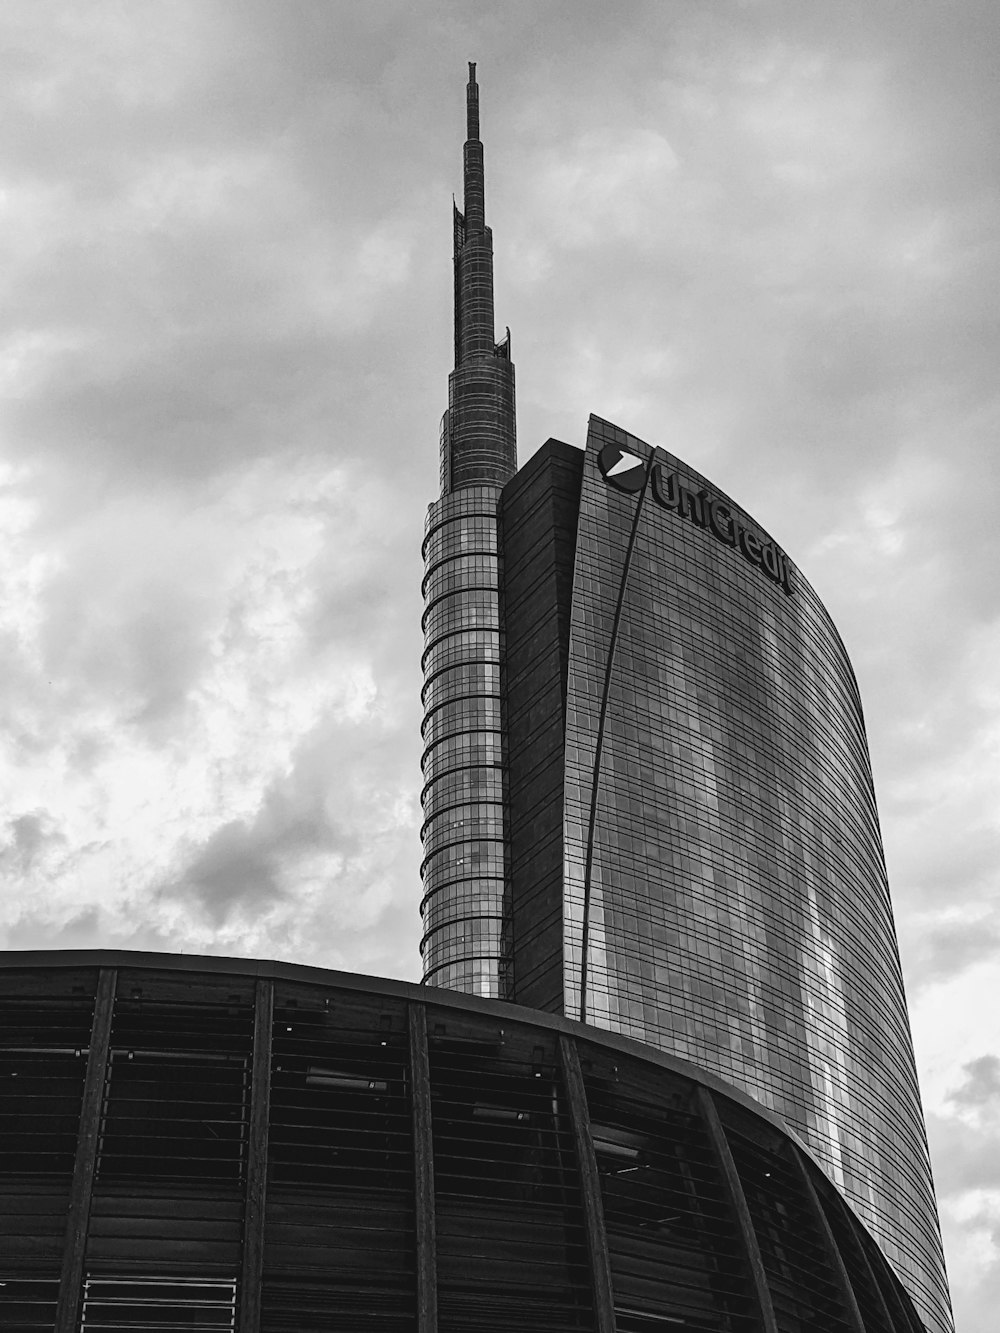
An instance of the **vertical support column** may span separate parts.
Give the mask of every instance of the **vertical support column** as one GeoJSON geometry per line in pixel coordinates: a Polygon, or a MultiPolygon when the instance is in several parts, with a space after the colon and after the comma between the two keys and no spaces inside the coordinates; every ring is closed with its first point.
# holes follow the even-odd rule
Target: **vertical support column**
{"type": "Polygon", "coordinates": [[[115,968],[104,968],[99,973],[81,1111],[80,1124],[70,1194],[55,1327],[55,1333],[74,1333],[78,1326],[84,1264],[98,1149],[103,1098],[107,1072],[117,973],[115,968]]]}
{"type": "MultiPolygon", "coordinates": [[[[880,1278],[875,1271],[863,1242],[861,1247],[864,1260],[870,1273],[882,1307],[887,1315],[890,1327],[899,1333],[927,1333],[926,1327],[913,1307],[908,1296],[903,1295],[901,1286],[891,1273],[887,1273],[885,1278],[880,1278]]],[[[842,1203],[845,1212],[848,1211],[846,1205],[842,1203]]]]}
{"type": "Polygon", "coordinates": [[[238,1298],[238,1333],[258,1333],[260,1326],[261,1286],[262,1282],[268,1134],[274,992],[272,980],[258,979],[255,990],[255,1007],[245,1188],[243,1242],[240,1284],[238,1298]]]}
{"type": "Polygon", "coordinates": [[[408,1006],[409,1045],[411,1077],[411,1101],[414,1156],[417,1309],[418,1313],[417,1333],[437,1333],[437,1284],[433,1141],[429,1062],[427,1040],[426,1008],[423,1003],[411,1001],[408,1006]]]}
{"type": "MultiPolygon", "coordinates": [[[[842,1196],[836,1191],[832,1207],[838,1212],[843,1226],[854,1233],[858,1254],[863,1264],[880,1309],[889,1328],[902,1330],[904,1326],[908,1333],[924,1333],[923,1324],[916,1322],[914,1316],[902,1307],[893,1293],[892,1306],[886,1294],[884,1282],[875,1271],[862,1236],[859,1232],[858,1224],[842,1196]]],[[[803,1163],[804,1168],[808,1174],[808,1163],[803,1163]]],[[[823,1209],[822,1199],[819,1203],[823,1209]]]]}
{"type": "Polygon", "coordinates": [[[698,1085],[698,1102],[711,1141],[723,1173],[750,1265],[754,1286],[759,1304],[765,1333],[778,1333],[774,1310],[761,1253],[740,1179],[713,1098],[706,1087],[698,1085]]]}
{"type": "Polygon", "coordinates": [[[794,1159],[794,1167],[816,1218],[840,1285],[850,1321],[857,1333],[865,1333],[864,1321],[841,1253],[806,1166],[799,1151],[792,1145],[789,1155],[794,1159]]]}
{"type": "Polygon", "coordinates": [[[596,1333],[616,1333],[612,1279],[599,1177],[591,1130],[585,1087],[577,1047],[573,1039],[562,1033],[559,1038],[560,1057],[580,1178],[586,1240],[592,1283],[596,1333]]]}

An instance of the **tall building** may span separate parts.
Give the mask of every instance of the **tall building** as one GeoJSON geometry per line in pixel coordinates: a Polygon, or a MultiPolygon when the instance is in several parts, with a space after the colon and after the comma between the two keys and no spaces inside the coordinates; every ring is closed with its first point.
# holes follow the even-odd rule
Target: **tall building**
{"type": "Polygon", "coordinates": [[[515,476],[510,342],[494,345],[475,78],[470,78],[465,210],[456,214],[456,364],[442,436],[442,496],[430,512],[427,543],[425,962],[429,987],[279,962],[104,951],[0,955],[0,1328],[5,1333],[210,1333],[645,1333],[666,1327],[720,1333],[945,1333],[950,1326],[859,705],[846,656],[823,608],[784,553],[737,505],[674,458],[594,419],[585,453],[552,440],[515,476]]]}
{"type": "Polygon", "coordinates": [[[455,367],[449,378],[449,399],[440,435],[440,499],[429,507],[424,537],[423,772],[423,961],[426,982],[491,998],[507,995],[504,907],[504,855],[496,519],[500,490],[516,470],[514,376],[509,337],[494,343],[492,234],[485,222],[483,146],[479,136],[479,106],[474,64],[470,64],[467,92],[467,140],[464,147],[464,208],[454,210],[455,367]]]}
{"type": "Polygon", "coordinates": [[[580,1019],[684,1058],[748,1091],[801,1135],[883,1248],[934,1330],[951,1325],[927,1149],[858,691],[846,652],[823,604],[788,556],[737,503],[678,459],[593,417],[585,453],[550,441],[504,490],[500,506],[502,672],[513,992],[518,1002],[580,1019]]]}
{"type": "MultiPolygon", "coordinates": [[[[515,1001],[625,1035],[712,1072],[741,1088],[798,1132],[880,1245],[932,1331],[946,1333],[953,1327],[858,687],[842,643],[822,603],[791,559],[733,499],[677,458],[592,417],[585,452],[552,440],[506,484],[499,466],[486,477],[485,427],[455,410],[463,341],[459,334],[442,451],[443,498],[429,511],[426,552],[424,964],[427,983],[515,1001]]],[[[468,224],[456,227],[456,329],[464,320],[468,224]]],[[[466,194],[481,199],[481,149],[466,145],[466,194]]],[[[494,355],[491,328],[477,341],[485,391],[494,355]]],[[[505,442],[514,438],[505,415],[494,424],[505,442]]]]}

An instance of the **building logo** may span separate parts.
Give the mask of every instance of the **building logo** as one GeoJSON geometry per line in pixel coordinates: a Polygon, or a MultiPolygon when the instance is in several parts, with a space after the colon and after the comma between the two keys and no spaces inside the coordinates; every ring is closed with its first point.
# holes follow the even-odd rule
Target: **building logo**
{"type": "MultiPolygon", "coordinates": [[[[666,473],[661,463],[654,463],[650,471],[651,491],[656,503],[700,528],[709,530],[716,540],[738,551],[747,562],[757,566],[769,580],[781,586],[788,596],[794,592],[787,558],[775,543],[767,541],[735,515],[728,505],[705,489],[695,491],[684,485],[676,472],[666,473]]],[[[636,494],[642,489],[646,476],[646,459],[613,445],[606,445],[598,455],[598,464],[606,482],[627,493],[636,494]]]]}
{"type": "Polygon", "coordinates": [[[635,494],[642,488],[645,478],[645,460],[639,456],[613,445],[608,445],[603,448],[598,456],[598,464],[605,479],[618,489],[630,494],[635,494]]]}

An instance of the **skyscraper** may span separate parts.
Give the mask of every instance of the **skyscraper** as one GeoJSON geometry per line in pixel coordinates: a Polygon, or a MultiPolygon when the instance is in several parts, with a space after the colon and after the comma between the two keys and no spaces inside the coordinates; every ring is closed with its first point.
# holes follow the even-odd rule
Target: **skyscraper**
{"type": "Polygon", "coordinates": [[[427,551],[425,964],[435,988],[267,961],[100,951],[6,952],[0,963],[0,1321],[4,1333],[231,1329],[231,1333],[643,1333],[666,1326],[720,1333],[925,1333],[914,1299],[934,1333],[950,1328],[857,696],[846,658],[825,612],[782,551],[738,506],[676,459],[595,418],[585,453],[551,440],[515,477],[510,343],[493,344],[475,78],[470,79],[465,212],[456,214],[457,363],[442,437],[443,495],[430,511],[427,551]],[[913,1295],[909,1295],[845,1199],[869,1222],[913,1295]]]}
{"type": "Polygon", "coordinates": [[[504,936],[503,808],[499,685],[500,653],[496,540],[496,515],[500,489],[516,472],[514,376],[509,337],[494,343],[492,234],[485,222],[483,146],[479,136],[479,106],[474,64],[470,64],[467,92],[467,138],[464,148],[464,206],[454,213],[455,367],[449,378],[449,405],[440,424],[440,499],[429,507],[424,538],[424,711],[423,942],[424,977],[428,983],[493,998],[507,994],[504,936]]]}
{"type": "MultiPolygon", "coordinates": [[[[465,224],[456,223],[456,364],[442,438],[442,498],[429,512],[426,553],[424,980],[547,1010],[630,1036],[720,1075],[777,1113],[800,1134],[881,1245],[931,1328],[945,1333],[952,1323],[860,701],[849,660],[829,615],[794,563],[738,504],[677,458],[592,418],[585,453],[551,440],[504,488],[498,441],[513,443],[512,421],[498,415],[490,455],[486,423],[464,409],[456,391],[470,382],[465,325],[470,273],[487,274],[488,233],[480,216],[482,155],[470,115],[465,224]],[[486,238],[465,262],[471,214],[486,238]]],[[[492,395],[493,329],[477,333],[481,408],[492,395]]]]}

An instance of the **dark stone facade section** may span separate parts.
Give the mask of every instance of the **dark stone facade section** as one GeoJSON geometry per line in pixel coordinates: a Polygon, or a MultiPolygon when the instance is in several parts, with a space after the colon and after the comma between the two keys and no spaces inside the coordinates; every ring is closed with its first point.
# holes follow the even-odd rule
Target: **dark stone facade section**
{"type": "Polygon", "coordinates": [[[566,692],[572,588],[583,452],[559,441],[549,440],[503,491],[498,513],[501,581],[501,631],[506,642],[501,671],[507,845],[514,995],[519,1003],[552,1012],[563,1012],[563,792],[566,692]]]}

